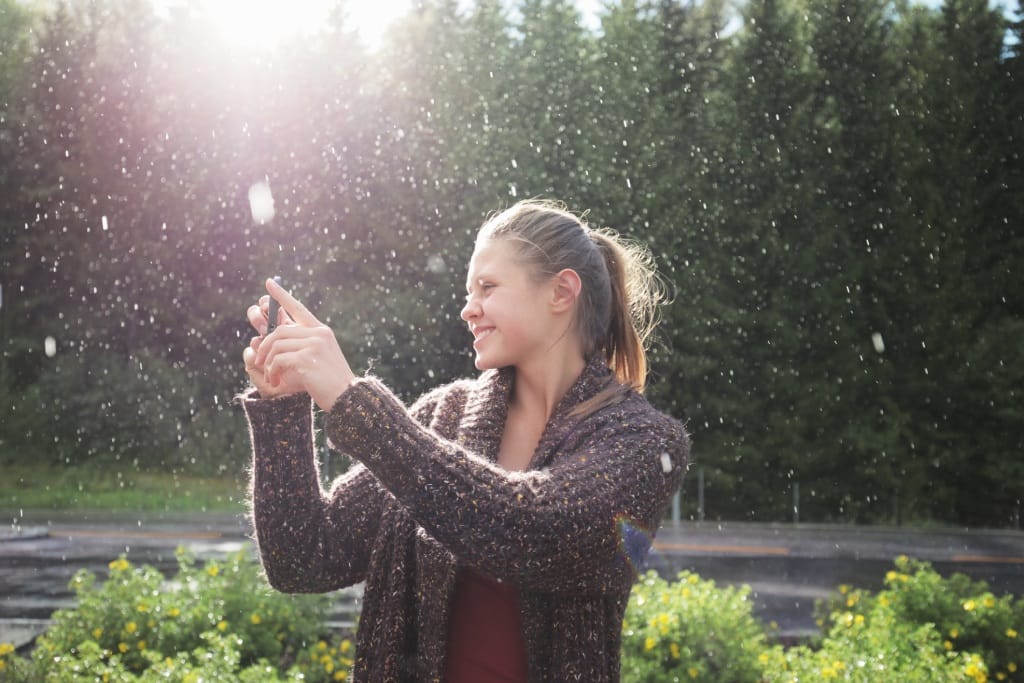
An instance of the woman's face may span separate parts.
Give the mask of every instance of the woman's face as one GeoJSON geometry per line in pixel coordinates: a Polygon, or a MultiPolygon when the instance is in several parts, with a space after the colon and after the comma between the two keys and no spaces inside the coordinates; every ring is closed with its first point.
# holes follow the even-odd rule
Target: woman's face
{"type": "Polygon", "coordinates": [[[478,242],[470,261],[467,279],[467,299],[460,316],[467,323],[474,338],[473,347],[476,353],[475,366],[481,370],[522,364],[536,357],[541,358],[553,342],[552,315],[548,306],[550,287],[534,281],[527,269],[519,263],[514,249],[506,239],[485,239],[478,242]]]}

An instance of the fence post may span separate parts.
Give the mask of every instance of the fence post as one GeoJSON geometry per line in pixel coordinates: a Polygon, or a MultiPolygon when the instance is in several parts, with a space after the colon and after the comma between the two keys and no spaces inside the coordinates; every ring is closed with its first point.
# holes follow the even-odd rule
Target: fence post
{"type": "Polygon", "coordinates": [[[705,507],[704,484],[704,472],[703,468],[698,468],[698,521],[704,522],[705,517],[705,507]]]}
{"type": "Polygon", "coordinates": [[[798,524],[800,520],[800,499],[799,482],[793,482],[793,523],[798,524]]]}

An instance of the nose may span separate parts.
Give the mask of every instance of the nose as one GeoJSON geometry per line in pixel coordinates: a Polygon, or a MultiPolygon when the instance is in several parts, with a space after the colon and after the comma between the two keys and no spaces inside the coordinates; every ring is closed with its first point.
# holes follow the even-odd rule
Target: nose
{"type": "Polygon", "coordinates": [[[479,304],[477,302],[475,297],[469,297],[460,312],[460,316],[464,321],[469,322],[473,319],[479,316],[480,310],[479,304]]]}

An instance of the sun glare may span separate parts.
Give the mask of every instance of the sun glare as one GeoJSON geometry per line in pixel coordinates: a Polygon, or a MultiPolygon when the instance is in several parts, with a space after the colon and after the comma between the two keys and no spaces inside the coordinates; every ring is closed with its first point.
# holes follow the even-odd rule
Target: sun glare
{"type": "MultiPolygon", "coordinates": [[[[189,6],[205,18],[224,36],[226,41],[245,47],[269,47],[295,35],[313,35],[323,28],[337,4],[337,0],[293,0],[286,2],[279,0],[207,0],[189,6]]],[[[373,2],[344,2],[344,13],[346,26],[357,32],[366,46],[377,47],[387,27],[396,19],[409,11],[413,0],[377,0],[373,2]]],[[[157,4],[166,7],[181,5],[180,0],[156,0],[157,4]]]]}

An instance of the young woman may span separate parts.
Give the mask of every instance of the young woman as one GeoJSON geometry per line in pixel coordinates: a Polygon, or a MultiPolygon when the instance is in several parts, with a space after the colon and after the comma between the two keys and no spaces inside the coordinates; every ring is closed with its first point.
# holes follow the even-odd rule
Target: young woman
{"type": "Polygon", "coordinates": [[[443,681],[450,683],[501,681],[618,681],[622,619],[631,585],[670,498],[679,488],[687,462],[690,438],[678,422],[654,410],[641,395],[646,373],[644,343],[658,301],[649,254],[549,203],[529,200],[494,216],[480,229],[468,270],[466,302],[461,314],[472,335],[479,377],[439,387],[406,408],[379,380],[354,375],[332,331],[272,280],[267,291],[282,305],[281,325],[267,336],[267,296],[247,311],[258,334],[242,354],[253,387],[243,398],[253,441],[252,508],[260,557],[271,585],[285,592],[323,592],[366,581],[353,673],[356,681],[443,681]],[[310,399],[326,413],[325,430],[333,446],[359,462],[324,492],[314,456],[310,399]]]}

